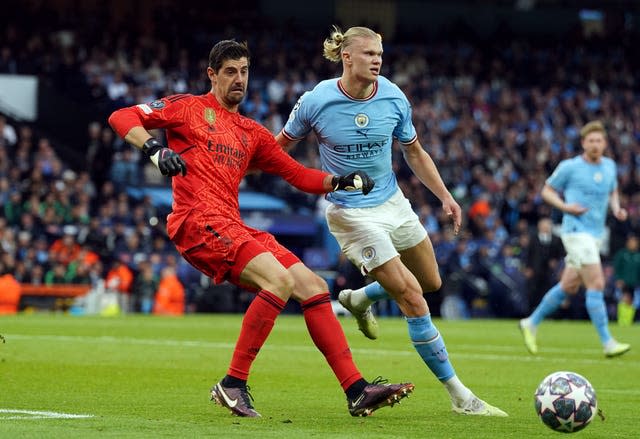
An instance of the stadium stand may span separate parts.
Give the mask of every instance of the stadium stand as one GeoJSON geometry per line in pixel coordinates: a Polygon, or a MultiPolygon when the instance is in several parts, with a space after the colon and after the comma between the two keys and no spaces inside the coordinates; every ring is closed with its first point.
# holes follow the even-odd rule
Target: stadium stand
{"type": "MultiPolygon", "coordinates": [[[[39,80],[39,118],[33,122],[21,120],[0,106],[0,195],[3,207],[0,223],[0,259],[4,270],[25,286],[23,295],[43,285],[76,284],[95,286],[116,265],[125,264],[133,273],[129,293],[133,311],[151,311],[137,291],[145,264],[151,268],[150,281],[159,282],[162,270],[170,266],[185,287],[186,311],[208,311],[214,307],[204,299],[207,290],[236,294],[232,288],[212,286],[180,258],[164,233],[164,220],[171,198],[168,184],[136,151],[117,138],[106,124],[106,114],[117,108],[175,93],[203,93],[207,91],[201,60],[212,42],[225,35],[247,40],[255,56],[252,62],[252,87],[241,111],[278,133],[299,95],[335,72],[333,66],[322,59],[319,42],[328,25],[314,28],[256,18],[260,11],[239,18],[237,12],[226,10],[227,21],[191,6],[183,8],[168,2],[141,15],[147,26],[131,25],[131,5],[116,13],[115,2],[91,3],[70,16],[64,13],[74,2],[11,2],[0,19],[0,75],[36,75],[39,80]],[[70,243],[65,252],[58,248],[65,236],[70,243]]],[[[572,27],[559,37],[526,38],[501,27],[492,30],[491,36],[482,38],[460,23],[449,29],[448,40],[398,31],[387,41],[383,73],[403,88],[412,101],[416,129],[438,165],[445,181],[468,214],[462,236],[454,237],[437,202],[414,177],[397,150],[394,159],[400,183],[431,235],[445,283],[432,304],[436,315],[439,302],[448,296],[458,297],[465,315],[515,317],[527,314],[528,250],[538,219],[557,216],[538,196],[545,178],[560,160],[578,153],[578,127],[587,120],[603,119],[611,136],[609,154],[617,161],[622,199],[631,216],[625,223],[611,222],[606,257],[616,253],[630,234],[640,235],[640,109],[638,67],[633,42],[638,33],[637,22],[607,34],[588,36],[572,27]]],[[[302,257],[306,253],[321,270],[332,269],[342,288],[355,287],[364,280],[345,272],[322,221],[314,216],[318,199],[291,189],[284,181],[267,175],[248,175],[243,184],[244,213],[262,227],[281,227],[273,233],[302,257]],[[327,267],[318,262],[318,254],[327,255],[327,267]]],[[[313,138],[308,139],[291,153],[309,166],[320,166],[313,138]]],[[[226,299],[225,311],[240,310],[250,299],[226,299]]],[[[573,308],[567,317],[584,317],[584,310],[573,308]]],[[[606,294],[614,310],[613,289],[606,294]]]]}

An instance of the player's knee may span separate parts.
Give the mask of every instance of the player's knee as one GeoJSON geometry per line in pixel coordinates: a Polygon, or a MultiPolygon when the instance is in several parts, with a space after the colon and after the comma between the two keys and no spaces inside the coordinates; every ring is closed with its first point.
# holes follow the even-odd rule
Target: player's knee
{"type": "Polygon", "coordinates": [[[561,290],[570,295],[575,295],[579,290],[579,285],[575,285],[571,284],[566,285],[566,286],[561,284],[561,290]]]}
{"type": "Polygon", "coordinates": [[[560,283],[561,290],[568,294],[573,295],[577,293],[580,287],[580,281],[579,279],[571,280],[562,279],[560,283]]]}
{"type": "Polygon", "coordinates": [[[323,278],[319,276],[314,273],[309,285],[313,293],[320,293],[327,292],[329,288],[327,283],[323,278]]]}
{"type": "Polygon", "coordinates": [[[429,312],[428,306],[426,301],[421,293],[417,292],[409,292],[402,295],[400,299],[396,301],[403,312],[407,317],[417,317],[422,316],[429,312]]]}
{"type": "Polygon", "coordinates": [[[604,291],[605,284],[604,279],[600,278],[601,279],[595,279],[584,286],[588,290],[604,291]]]}
{"type": "Polygon", "coordinates": [[[294,288],[295,282],[293,277],[288,271],[284,270],[273,274],[270,279],[274,293],[280,293],[279,295],[288,297],[292,295],[294,288]]]}
{"type": "Polygon", "coordinates": [[[310,298],[318,294],[327,293],[329,289],[327,283],[324,279],[312,272],[308,275],[302,278],[296,279],[293,295],[296,300],[302,301],[310,298]]]}
{"type": "Polygon", "coordinates": [[[424,287],[424,291],[425,293],[429,293],[437,291],[441,288],[442,284],[442,280],[439,274],[436,274],[430,281],[428,285],[424,287]]]}

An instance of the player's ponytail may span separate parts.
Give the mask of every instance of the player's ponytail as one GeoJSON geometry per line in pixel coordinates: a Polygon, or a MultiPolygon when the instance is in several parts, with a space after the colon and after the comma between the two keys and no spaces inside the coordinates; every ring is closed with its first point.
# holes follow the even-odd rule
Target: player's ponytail
{"type": "Polygon", "coordinates": [[[342,51],[351,44],[352,39],[356,37],[371,38],[378,39],[381,43],[382,39],[381,35],[366,27],[351,27],[344,34],[338,26],[334,25],[329,37],[323,42],[323,54],[325,58],[333,62],[340,62],[342,51]]]}
{"type": "Polygon", "coordinates": [[[333,30],[328,38],[324,40],[323,47],[324,48],[323,53],[324,57],[329,60],[336,63],[341,61],[341,53],[342,47],[344,40],[344,36],[340,28],[334,25],[333,30]]]}

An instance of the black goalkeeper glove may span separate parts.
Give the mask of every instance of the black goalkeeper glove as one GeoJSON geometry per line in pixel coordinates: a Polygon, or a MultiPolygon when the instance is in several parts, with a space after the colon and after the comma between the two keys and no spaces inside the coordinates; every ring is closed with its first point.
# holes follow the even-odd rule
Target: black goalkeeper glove
{"type": "Polygon", "coordinates": [[[356,171],[344,176],[334,176],[332,180],[333,191],[341,190],[350,191],[362,190],[363,195],[367,195],[374,187],[375,183],[365,171],[356,171]]]}
{"type": "Polygon", "coordinates": [[[179,154],[164,146],[154,138],[149,138],[144,144],[142,150],[158,168],[163,175],[168,176],[175,176],[181,173],[184,177],[187,172],[186,164],[179,154]]]}

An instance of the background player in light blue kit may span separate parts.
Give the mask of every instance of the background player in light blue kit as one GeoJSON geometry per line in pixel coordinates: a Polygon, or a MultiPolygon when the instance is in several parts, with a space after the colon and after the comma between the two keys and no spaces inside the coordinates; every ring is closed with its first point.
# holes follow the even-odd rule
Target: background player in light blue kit
{"type": "Polygon", "coordinates": [[[611,336],[608,326],[608,318],[603,295],[605,280],[600,258],[599,246],[605,230],[606,215],[609,205],[615,218],[623,222],[627,217],[627,212],[620,205],[617,189],[617,175],[616,166],[613,160],[602,156],[607,145],[605,128],[600,121],[594,121],[586,124],[580,131],[581,143],[584,150],[582,155],[562,161],[546,182],[541,194],[546,202],[563,212],[561,236],[567,254],[561,280],[547,292],[540,303],[530,316],[520,321],[520,326],[527,349],[533,354],[537,354],[536,329],[543,319],[557,310],[568,294],[576,294],[583,283],[586,290],[586,307],[590,318],[598,333],[606,356],[611,357],[622,355],[630,349],[630,345],[618,342],[611,336]]]}
{"type": "Polygon", "coordinates": [[[364,273],[378,281],[365,289],[341,291],[339,301],[357,318],[360,329],[370,338],[377,338],[377,325],[369,307],[375,300],[391,296],[407,318],[410,338],[418,353],[432,372],[444,385],[450,395],[454,412],[473,415],[508,416],[505,412],[477,398],[458,378],[449,360],[443,339],[431,320],[430,311],[422,293],[436,290],[442,285],[432,245],[424,228],[397,184],[391,158],[394,138],[400,142],[405,160],[421,182],[439,198],[446,213],[452,218],[456,234],[461,224],[461,209],[444,184],[434,163],[418,140],[412,121],[411,105],[398,87],[380,74],[383,50],[380,35],[365,27],[354,27],[343,33],[336,27],[324,44],[324,56],[334,62],[342,62],[343,72],[341,77],[322,81],[311,91],[304,94],[294,107],[287,123],[277,139],[286,150],[313,131],[318,139],[321,164],[325,171],[341,174],[348,170],[359,169],[368,173],[375,181],[375,187],[366,197],[332,193],[327,199],[332,202],[326,213],[329,228],[345,254],[364,273]]]}

